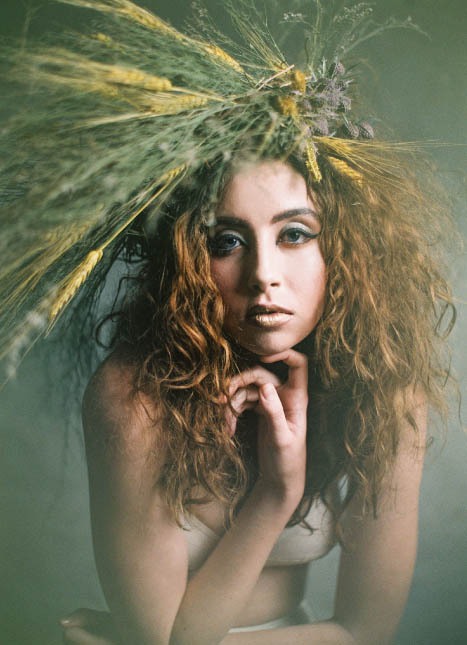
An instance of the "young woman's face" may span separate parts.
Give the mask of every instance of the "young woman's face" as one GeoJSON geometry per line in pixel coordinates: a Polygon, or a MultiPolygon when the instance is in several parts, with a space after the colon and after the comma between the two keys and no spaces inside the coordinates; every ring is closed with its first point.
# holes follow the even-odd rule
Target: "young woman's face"
{"type": "Polygon", "coordinates": [[[322,313],[324,300],[326,272],[324,262],[317,239],[321,228],[313,202],[309,195],[304,178],[289,165],[279,161],[264,161],[241,169],[230,180],[217,213],[216,223],[210,232],[211,256],[211,273],[226,306],[225,331],[243,347],[259,355],[270,355],[291,348],[305,338],[315,327],[322,313]]]}

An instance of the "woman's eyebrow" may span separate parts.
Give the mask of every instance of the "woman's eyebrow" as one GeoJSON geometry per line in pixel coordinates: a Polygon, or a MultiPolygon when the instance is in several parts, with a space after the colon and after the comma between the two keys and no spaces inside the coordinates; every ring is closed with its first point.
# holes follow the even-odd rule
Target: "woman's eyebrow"
{"type": "MultiPolygon", "coordinates": [[[[273,216],[270,223],[275,223],[294,218],[294,217],[302,215],[308,215],[317,220],[317,212],[307,207],[300,208],[289,209],[273,216]]],[[[215,226],[220,224],[224,225],[233,226],[248,227],[249,223],[245,220],[239,217],[228,215],[218,215],[215,220],[215,226]]]]}
{"type": "Polygon", "coordinates": [[[313,210],[307,207],[303,208],[291,209],[284,211],[274,216],[270,222],[275,223],[285,220],[301,215],[309,215],[316,219],[318,214],[313,210]]]}

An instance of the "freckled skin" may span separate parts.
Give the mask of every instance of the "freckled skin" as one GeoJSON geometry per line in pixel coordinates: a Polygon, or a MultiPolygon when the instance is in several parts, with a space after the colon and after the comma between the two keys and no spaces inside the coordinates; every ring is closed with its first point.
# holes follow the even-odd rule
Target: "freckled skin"
{"type": "Polygon", "coordinates": [[[226,306],[225,329],[240,345],[259,355],[270,355],[293,347],[311,333],[322,314],[325,291],[326,269],[317,238],[320,231],[320,223],[315,214],[315,207],[303,177],[290,166],[280,161],[267,161],[252,165],[247,165],[234,175],[228,186],[218,210],[216,224],[211,232],[212,255],[211,260],[211,271],[226,306]],[[251,311],[256,305],[264,309],[251,311]]]}

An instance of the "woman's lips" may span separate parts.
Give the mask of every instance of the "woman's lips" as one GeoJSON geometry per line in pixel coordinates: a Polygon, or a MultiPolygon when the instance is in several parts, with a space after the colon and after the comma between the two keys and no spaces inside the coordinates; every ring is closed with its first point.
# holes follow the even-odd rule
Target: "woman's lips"
{"type": "Polygon", "coordinates": [[[275,305],[266,306],[256,305],[248,309],[246,319],[248,323],[261,328],[273,328],[281,326],[287,323],[293,315],[291,311],[275,305]]]}

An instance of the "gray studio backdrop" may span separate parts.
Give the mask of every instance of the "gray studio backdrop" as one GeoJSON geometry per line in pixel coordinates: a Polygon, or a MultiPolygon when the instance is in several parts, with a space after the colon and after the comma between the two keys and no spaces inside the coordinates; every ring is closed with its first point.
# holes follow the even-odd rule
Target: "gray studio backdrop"
{"type": "MultiPolygon", "coordinates": [[[[1,431],[0,456],[1,503],[0,642],[6,645],[54,645],[61,642],[58,618],[78,606],[105,607],[93,563],[88,511],[86,469],[80,431],[64,432],[64,419],[51,403],[50,379],[39,352],[33,352],[23,365],[16,380],[9,383],[0,394],[1,431]]],[[[410,16],[430,35],[428,39],[414,32],[392,31],[365,47],[364,54],[368,62],[365,92],[371,96],[372,108],[400,140],[433,140],[466,145],[466,53],[467,13],[465,0],[377,0],[375,10],[380,15],[410,16]]],[[[412,591],[397,639],[398,645],[459,645],[467,642],[467,537],[466,482],[467,439],[454,412],[445,446],[437,439],[428,457],[423,482],[420,517],[420,547],[412,591]]],[[[466,232],[465,145],[432,149],[440,175],[454,202],[461,228],[466,232]]],[[[338,554],[336,550],[329,556],[311,567],[308,598],[318,617],[329,615],[338,554]]],[[[30,29],[37,32],[69,22],[72,15],[89,21],[89,15],[61,7],[56,11],[44,0],[42,10],[34,15],[30,29]]],[[[465,398],[466,366],[466,309],[460,306],[460,320],[452,339],[454,363],[465,398]]],[[[0,0],[0,33],[19,33],[24,23],[26,1],[0,0]]],[[[181,0],[147,0],[143,3],[178,23],[190,4],[181,0]]],[[[466,301],[466,258],[458,252],[452,255],[452,268],[457,296],[466,301]]],[[[209,2],[221,13],[222,2],[209,2]]],[[[289,3],[280,1],[281,8],[287,12],[289,3]]],[[[28,3],[34,8],[40,2],[28,3]]]]}

